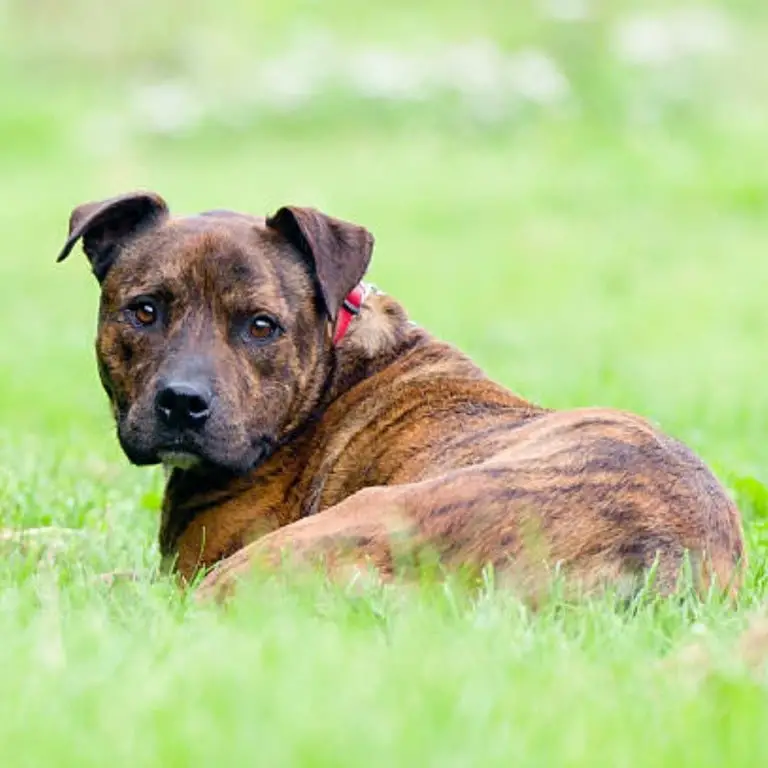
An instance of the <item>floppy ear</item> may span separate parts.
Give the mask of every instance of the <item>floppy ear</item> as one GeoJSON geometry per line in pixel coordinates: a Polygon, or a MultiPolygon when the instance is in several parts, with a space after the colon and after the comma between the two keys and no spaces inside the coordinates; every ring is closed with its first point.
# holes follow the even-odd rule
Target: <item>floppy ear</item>
{"type": "Polygon", "coordinates": [[[167,204],[160,196],[149,192],[133,192],[99,202],[85,203],[75,208],[71,213],[69,225],[69,235],[56,261],[63,261],[69,254],[78,240],[82,238],[84,251],[90,261],[93,272],[98,281],[102,282],[117,256],[122,246],[133,236],[168,214],[167,204]]]}
{"type": "Polygon", "coordinates": [[[335,321],[338,310],[349,292],[360,282],[370,262],[374,243],[373,235],[363,227],[328,216],[313,208],[295,207],[282,207],[272,216],[267,218],[266,224],[281,234],[299,251],[305,256],[313,269],[329,317],[335,321]]]}

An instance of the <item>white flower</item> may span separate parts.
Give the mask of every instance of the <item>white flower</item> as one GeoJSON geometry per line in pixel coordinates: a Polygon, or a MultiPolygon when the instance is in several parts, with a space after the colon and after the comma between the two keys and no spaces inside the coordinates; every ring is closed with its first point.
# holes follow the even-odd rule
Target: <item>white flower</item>
{"type": "Polygon", "coordinates": [[[543,5],[543,11],[551,18],[557,21],[570,22],[582,21],[588,18],[591,10],[589,0],[544,0],[543,5]]]}
{"type": "Polygon", "coordinates": [[[145,132],[163,134],[176,134],[194,128],[201,120],[205,111],[200,99],[196,97],[192,89],[182,82],[167,81],[137,87],[131,102],[131,110],[141,129],[145,132]]]}
{"type": "Polygon", "coordinates": [[[614,36],[614,47],[618,56],[629,63],[638,64],[661,65],[680,58],[696,55],[717,53],[728,49],[732,41],[732,29],[728,18],[720,12],[702,7],[677,10],[666,14],[640,14],[625,19],[618,24],[614,36]]]}
{"type": "Polygon", "coordinates": [[[428,94],[430,73],[428,65],[417,56],[382,48],[365,48],[351,55],[344,65],[345,75],[351,86],[352,90],[366,97],[396,100],[410,100],[422,98],[428,94]]]}
{"type": "Polygon", "coordinates": [[[463,95],[472,99],[497,94],[503,91],[504,84],[503,80],[505,57],[493,41],[480,39],[463,44],[445,47],[439,62],[440,76],[447,88],[458,91],[463,95]]]}
{"type": "Polygon", "coordinates": [[[282,110],[292,110],[303,106],[326,89],[335,72],[336,67],[334,42],[324,33],[299,36],[294,42],[282,55],[267,60],[261,63],[252,84],[254,102],[265,102],[274,108],[282,110]]]}
{"type": "Polygon", "coordinates": [[[533,49],[525,50],[510,58],[507,64],[507,78],[508,82],[515,92],[527,100],[544,105],[550,105],[562,102],[568,96],[570,89],[567,79],[557,66],[556,62],[543,52],[533,49]]]}

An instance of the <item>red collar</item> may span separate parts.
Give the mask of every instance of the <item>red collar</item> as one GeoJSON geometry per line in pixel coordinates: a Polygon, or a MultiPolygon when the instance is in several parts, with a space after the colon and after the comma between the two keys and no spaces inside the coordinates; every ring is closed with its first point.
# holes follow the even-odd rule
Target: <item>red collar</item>
{"type": "Polygon", "coordinates": [[[347,332],[353,317],[359,315],[361,310],[362,305],[367,293],[366,289],[362,284],[358,284],[346,297],[338,312],[333,337],[333,344],[336,345],[341,341],[347,332]]]}

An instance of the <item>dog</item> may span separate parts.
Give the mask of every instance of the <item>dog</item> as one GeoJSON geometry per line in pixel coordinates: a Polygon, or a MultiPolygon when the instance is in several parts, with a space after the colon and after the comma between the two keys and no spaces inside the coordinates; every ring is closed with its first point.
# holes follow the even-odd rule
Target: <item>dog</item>
{"type": "Polygon", "coordinates": [[[59,262],[80,242],[101,289],[96,346],[98,372],[114,416],[119,442],[128,459],[136,465],[163,465],[168,471],[158,538],[163,567],[186,584],[196,580],[200,599],[226,597],[253,566],[278,567],[285,562],[324,568],[332,579],[371,569],[384,581],[408,572],[409,565],[437,561],[442,572],[492,568],[496,576],[531,596],[555,572],[582,594],[610,587],[630,596],[653,575],[653,588],[666,595],[679,589],[681,568],[688,563],[697,589],[737,594],[747,559],[739,510],[710,470],[689,449],[636,415],[603,407],[556,411],[526,401],[488,378],[466,355],[412,323],[400,303],[364,283],[375,238],[363,227],[306,207],[286,206],[266,218],[220,209],[191,216],[173,216],[159,194],[141,190],[74,208],[59,262]]]}

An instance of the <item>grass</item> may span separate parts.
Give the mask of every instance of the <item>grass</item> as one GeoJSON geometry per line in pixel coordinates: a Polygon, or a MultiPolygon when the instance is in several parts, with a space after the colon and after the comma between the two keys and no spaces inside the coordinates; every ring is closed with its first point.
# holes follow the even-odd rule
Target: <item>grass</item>
{"type": "Polygon", "coordinates": [[[534,3],[516,12],[497,2],[480,14],[461,3],[424,4],[418,15],[402,2],[363,11],[342,0],[322,5],[233,3],[227,15],[166,0],[154,16],[124,2],[105,9],[85,1],[64,18],[51,2],[0,5],[0,138],[3,154],[0,175],[0,518],[4,527],[55,526],[76,529],[53,553],[3,544],[0,568],[0,765],[113,765],[756,765],[768,763],[766,679],[747,671],[730,652],[735,638],[764,601],[768,538],[768,390],[765,386],[768,185],[763,169],[766,83],[762,63],[768,20],[759,2],[724,3],[739,39],[729,53],[653,68],[615,63],[609,37],[616,24],[640,12],[637,4],[617,2],[579,23],[551,20],[534,3]],[[226,206],[262,213],[288,202],[313,204],[370,226],[378,238],[371,278],[403,301],[415,320],[470,352],[495,379],[548,406],[610,405],[640,412],[697,449],[735,494],[745,514],[752,563],[748,584],[736,609],[712,601],[644,601],[627,611],[604,599],[572,605],[554,596],[536,615],[489,583],[474,595],[451,583],[408,592],[334,589],[319,579],[259,578],[227,613],[186,604],[167,584],[151,582],[162,480],[158,472],[130,468],[118,451],[91,352],[98,290],[81,255],[54,266],[72,206],[136,186],[157,189],[177,211],[226,206]],[[572,105],[565,110],[529,106],[491,122],[448,94],[414,104],[372,100],[333,90],[294,112],[255,111],[225,87],[248,61],[273,54],[300,24],[328,26],[344,45],[454,42],[492,34],[506,52],[531,44],[553,54],[572,87],[572,105]],[[202,99],[226,90],[228,100],[193,124],[162,134],[143,131],[130,120],[136,81],[181,78],[202,99]],[[695,639],[713,648],[713,671],[698,682],[660,665],[695,639]],[[94,574],[116,568],[135,568],[146,578],[112,591],[94,583],[94,574]],[[180,54],[201,33],[212,44],[180,54]],[[684,91],[670,100],[673,79],[684,91]]]}

